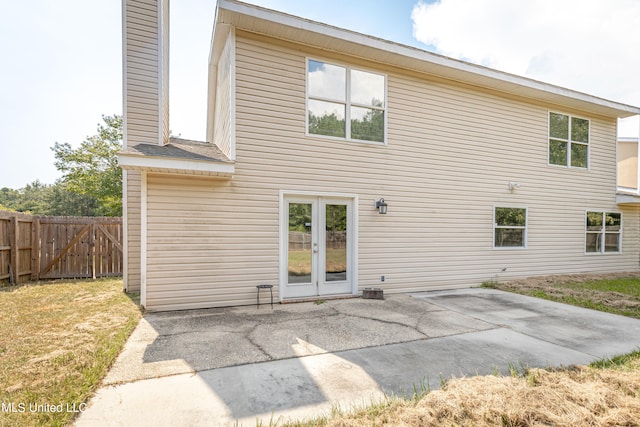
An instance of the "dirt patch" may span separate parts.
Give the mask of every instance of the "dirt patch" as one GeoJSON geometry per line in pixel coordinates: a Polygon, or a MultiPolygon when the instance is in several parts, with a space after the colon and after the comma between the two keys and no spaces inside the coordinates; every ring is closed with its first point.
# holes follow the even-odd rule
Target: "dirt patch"
{"type": "Polygon", "coordinates": [[[498,283],[501,285],[505,285],[530,286],[534,287],[546,285],[560,285],[572,283],[579,283],[590,282],[600,280],[606,280],[622,278],[640,278],[640,272],[622,272],[618,273],[609,273],[587,274],[552,275],[539,276],[535,276],[523,279],[519,279],[503,283],[498,283]]]}
{"type": "MultiPolygon", "coordinates": [[[[590,274],[558,275],[538,276],[506,282],[492,283],[491,287],[507,291],[530,295],[547,297],[554,300],[565,302],[570,302],[574,301],[585,302],[594,307],[601,306],[624,312],[640,312],[640,296],[607,290],[594,289],[581,285],[600,280],[625,279],[640,279],[640,272],[626,272],[624,273],[590,274]]],[[[628,315],[631,313],[623,313],[628,315]]]]}

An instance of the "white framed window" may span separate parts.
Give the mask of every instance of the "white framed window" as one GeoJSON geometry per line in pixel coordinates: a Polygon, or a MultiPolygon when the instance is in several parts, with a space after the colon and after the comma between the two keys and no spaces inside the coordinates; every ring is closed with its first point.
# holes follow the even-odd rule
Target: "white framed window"
{"type": "Polygon", "coordinates": [[[517,207],[494,207],[494,248],[526,248],[527,242],[527,208],[517,207]]]}
{"type": "Polygon", "coordinates": [[[386,79],[385,75],[311,59],[307,59],[307,135],[319,135],[357,141],[367,141],[384,143],[386,139],[386,79]]]}
{"type": "Polygon", "coordinates": [[[617,212],[595,211],[586,211],[586,218],[585,245],[585,252],[589,254],[621,253],[621,240],[622,214],[617,212]]]}
{"type": "Polygon", "coordinates": [[[584,169],[588,168],[590,124],[590,120],[554,112],[549,112],[549,164],[575,168],[580,168],[584,169]]]}

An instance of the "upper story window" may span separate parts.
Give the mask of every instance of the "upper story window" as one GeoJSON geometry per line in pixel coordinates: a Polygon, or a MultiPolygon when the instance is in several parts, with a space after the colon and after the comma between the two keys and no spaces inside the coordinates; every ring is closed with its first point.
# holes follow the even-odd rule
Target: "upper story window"
{"type": "Polygon", "coordinates": [[[549,164],[578,168],[588,168],[589,129],[589,120],[558,113],[549,112],[549,164]]]}
{"type": "Polygon", "coordinates": [[[385,142],[386,100],[386,79],[384,75],[364,71],[314,60],[308,60],[307,77],[307,128],[308,134],[321,135],[352,140],[385,142]]]}

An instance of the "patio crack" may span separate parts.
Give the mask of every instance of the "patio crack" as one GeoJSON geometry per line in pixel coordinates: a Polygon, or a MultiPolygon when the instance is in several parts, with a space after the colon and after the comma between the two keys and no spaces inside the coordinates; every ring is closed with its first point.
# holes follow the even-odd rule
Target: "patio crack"
{"type": "MultiPolygon", "coordinates": [[[[280,319],[275,319],[266,323],[257,322],[245,332],[241,333],[243,337],[266,357],[268,361],[279,360],[283,358],[272,354],[255,339],[253,337],[254,334],[259,327],[267,324],[272,325],[276,325],[301,320],[298,318],[282,318],[280,319]]],[[[326,307],[332,312],[325,312],[305,317],[305,319],[312,319],[334,317],[344,315],[333,307],[326,307]]]]}
{"type": "Polygon", "coordinates": [[[419,321],[414,327],[414,325],[393,321],[372,317],[362,315],[358,315],[350,313],[345,313],[335,310],[340,314],[348,317],[352,317],[367,320],[375,321],[391,325],[396,325],[413,330],[419,334],[426,338],[430,338],[430,336],[424,333],[418,329],[419,321]]]}
{"type": "Polygon", "coordinates": [[[257,349],[266,357],[268,361],[276,360],[274,356],[268,353],[268,351],[251,337],[251,336],[260,325],[257,321],[247,332],[243,333],[245,339],[250,343],[257,349]]]}

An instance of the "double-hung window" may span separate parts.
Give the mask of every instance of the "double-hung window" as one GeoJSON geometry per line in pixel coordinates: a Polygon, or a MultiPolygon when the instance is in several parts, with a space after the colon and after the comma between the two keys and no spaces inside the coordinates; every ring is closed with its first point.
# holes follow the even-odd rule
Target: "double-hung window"
{"type": "Polygon", "coordinates": [[[307,134],[330,136],[350,140],[385,142],[386,99],[386,79],[384,75],[369,72],[310,59],[307,64],[307,134]]]}
{"type": "Polygon", "coordinates": [[[575,168],[588,168],[589,131],[589,120],[558,113],[549,112],[549,164],[564,166],[575,168]]]}
{"type": "Polygon", "coordinates": [[[527,208],[500,207],[495,207],[494,212],[494,248],[525,248],[527,236],[527,208]]]}
{"type": "Polygon", "coordinates": [[[621,252],[621,234],[622,218],[621,213],[594,211],[586,211],[586,222],[585,251],[588,253],[617,253],[621,252]]]}

